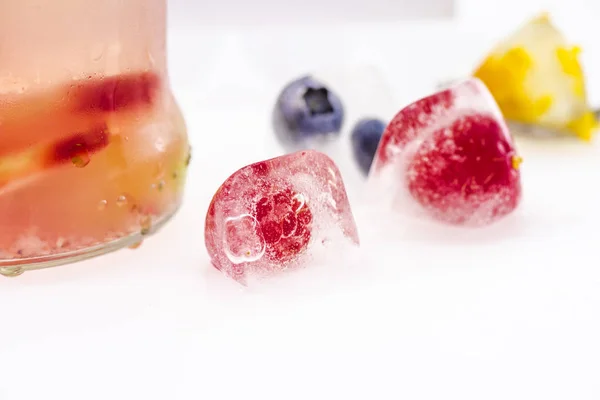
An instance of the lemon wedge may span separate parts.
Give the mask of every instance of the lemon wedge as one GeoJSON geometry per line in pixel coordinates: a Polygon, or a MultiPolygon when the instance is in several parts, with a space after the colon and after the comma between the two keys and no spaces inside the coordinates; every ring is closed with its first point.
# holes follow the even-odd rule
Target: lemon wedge
{"type": "Polygon", "coordinates": [[[484,82],[494,97],[507,120],[541,127],[574,135],[586,141],[590,141],[594,132],[600,125],[589,105],[586,93],[585,80],[579,57],[581,51],[579,47],[569,45],[563,35],[551,22],[548,14],[544,13],[529,21],[498,44],[472,74],[484,82]]]}

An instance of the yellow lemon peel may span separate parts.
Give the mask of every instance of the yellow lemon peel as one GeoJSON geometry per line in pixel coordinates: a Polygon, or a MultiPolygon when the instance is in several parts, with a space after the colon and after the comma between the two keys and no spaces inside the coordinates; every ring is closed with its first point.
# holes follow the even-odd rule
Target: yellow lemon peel
{"type": "Polygon", "coordinates": [[[550,13],[546,11],[542,11],[544,12],[541,12],[535,17],[531,20],[531,23],[545,24],[549,24],[551,23],[550,18],[550,13]]]}
{"type": "Polygon", "coordinates": [[[582,99],[585,99],[585,88],[584,75],[578,57],[582,50],[577,46],[575,46],[570,48],[560,47],[555,51],[562,70],[568,77],[572,79],[573,91],[575,95],[582,99]]]}
{"type": "Polygon", "coordinates": [[[598,129],[600,125],[592,111],[587,111],[580,117],[569,122],[567,126],[568,130],[574,133],[581,139],[588,142],[591,141],[594,131],[598,129]]]}
{"type": "Polygon", "coordinates": [[[518,170],[523,161],[522,157],[518,156],[512,156],[511,160],[512,168],[516,170],[518,170]]]}
{"type": "Polygon", "coordinates": [[[579,59],[582,51],[580,47],[565,45],[562,36],[552,24],[549,12],[543,12],[530,20],[526,25],[503,42],[478,66],[473,75],[481,80],[489,89],[506,119],[527,124],[537,124],[552,129],[567,131],[585,141],[590,141],[594,131],[600,127],[599,122],[587,103],[584,71],[579,59]],[[571,106],[570,115],[563,116],[564,110],[571,106]],[[541,76],[549,80],[550,85],[544,85],[541,76]],[[565,85],[561,91],[561,81],[565,85]],[[555,52],[549,54],[546,49],[555,52]]]}
{"type": "Polygon", "coordinates": [[[528,52],[522,47],[514,47],[501,56],[489,56],[475,72],[474,76],[480,79],[489,89],[499,106],[505,117],[512,120],[527,123],[534,123],[552,106],[553,98],[549,95],[544,95],[534,99],[527,94],[524,82],[534,63],[528,52]]]}

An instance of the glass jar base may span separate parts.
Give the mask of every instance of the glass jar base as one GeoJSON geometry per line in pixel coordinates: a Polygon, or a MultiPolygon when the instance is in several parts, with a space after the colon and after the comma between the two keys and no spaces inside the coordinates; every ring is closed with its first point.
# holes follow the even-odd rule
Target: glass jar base
{"type": "Polygon", "coordinates": [[[110,241],[96,245],[72,251],[44,256],[16,259],[0,260],[0,275],[7,277],[16,277],[21,275],[27,271],[42,269],[69,264],[81,261],[101,255],[119,250],[126,247],[137,248],[142,241],[148,237],[154,234],[159,230],[177,213],[179,206],[170,213],[164,216],[153,223],[151,228],[142,232],[136,232],[129,235],[110,241]]]}

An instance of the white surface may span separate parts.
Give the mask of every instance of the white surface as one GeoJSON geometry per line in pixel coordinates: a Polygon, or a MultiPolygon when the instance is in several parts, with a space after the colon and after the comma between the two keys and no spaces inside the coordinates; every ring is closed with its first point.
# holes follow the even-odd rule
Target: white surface
{"type": "MultiPolygon", "coordinates": [[[[216,186],[241,165],[279,153],[268,129],[269,108],[280,85],[297,74],[334,65],[378,65],[383,79],[389,83],[394,109],[430,91],[437,80],[466,73],[502,27],[498,25],[478,34],[474,24],[419,24],[320,30],[314,27],[304,31],[204,32],[188,30],[173,31],[171,38],[172,85],[187,118],[194,151],[185,205],[174,221],[136,251],[126,250],[80,264],[26,274],[18,279],[0,279],[0,300],[4,305],[0,337],[0,399],[406,399],[524,399],[598,399],[600,395],[600,269],[597,257],[600,193],[600,147],[569,143],[521,141],[525,198],[515,216],[487,230],[465,231],[402,225],[385,232],[393,220],[370,212],[356,200],[354,206],[363,242],[361,257],[343,261],[334,272],[310,270],[278,290],[243,293],[210,268],[203,242],[203,218],[216,186]],[[329,41],[318,41],[325,33],[329,41]]],[[[600,70],[600,56],[586,56],[588,70],[600,70]]],[[[568,29],[585,32],[579,25],[568,29]]]]}
{"type": "Polygon", "coordinates": [[[371,0],[367,2],[360,0],[330,0],[326,1],[318,0],[255,0],[251,1],[239,0],[168,0],[171,12],[171,17],[179,24],[183,23],[198,26],[237,26],[244,25],[255,26],[265,24],[278,24],[326,22],[330,24],[345,21],[396,21],[426,19],[441,19],[453,17],[456,0],[423,0],[419,1],[405,0],[371,0]]]}

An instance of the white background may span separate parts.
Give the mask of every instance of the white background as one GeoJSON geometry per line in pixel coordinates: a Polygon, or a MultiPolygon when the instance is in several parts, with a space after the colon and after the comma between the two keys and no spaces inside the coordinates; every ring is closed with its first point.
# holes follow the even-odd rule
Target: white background
{"type": "MultiPolygon", "coordinates": [[[[355,25],[274,27],[260,26],[238,29],[201,24],[206,0],[184,9],[184,0],[175,0],[179,8],[171,13],[170,56],[172,86],[187,119],[194,153],[184,207],[173,222],[135,251],[126,250],[86,262],[0,280],[0,300],[3,306],[0,328],[0,399],[432,399],[570,399],[600,399],[600,265],[598,255],[600,148],[569,141],[536,141],[520,139],[525,196],[519,211],[496,226],[473,232],[419,224],[403,224],[375,212],[359,200],[361,184],[347,154],[340,149],[336,154],[347,182],[363,243],[360,255],[351,258],[342,252],[337,263],[310,269],[285,282],[244,293],[210,268],[203,242],[203,218],[213,192],[228,175],[242,165],[280,153],[268,129],[269,108],[281,85],[298,74],[315,70],[330,78],[350,106],[350,120],[371,112],[388,118],[406,103],[431,91],[438,80],[467,74],[492,43],[538,10],[541,3],[460,1],[455,21],[378,22],[376,18],[355,25]]],[[[593,101],[600,102],[600,54],[593,26],[600,14],[594,2],[572,1],[550,8],[568,35],[583,45],[593,101]]],[[[211,5],[227,9],[238,3],[231,0],[211,5]]]]}
{"type": "Polygon", "coordinates": [[[455,5],[454,0],[432,0],[422,1],[400,0],[372,0],[368,1],[354,0],[304,0],[300,1],[256,0],[252,1],[232,0],[225,0],[217,2],[206,0],[168,0],[171,7],[171,14],[179,25],[183,22],[205,26],[254,26],[264,24],[278,25],[291,23],[324,22],[331,23],[343,21],[376,21],[419,20],[423,18],[444,18],[453,16],[455,5]]]}

